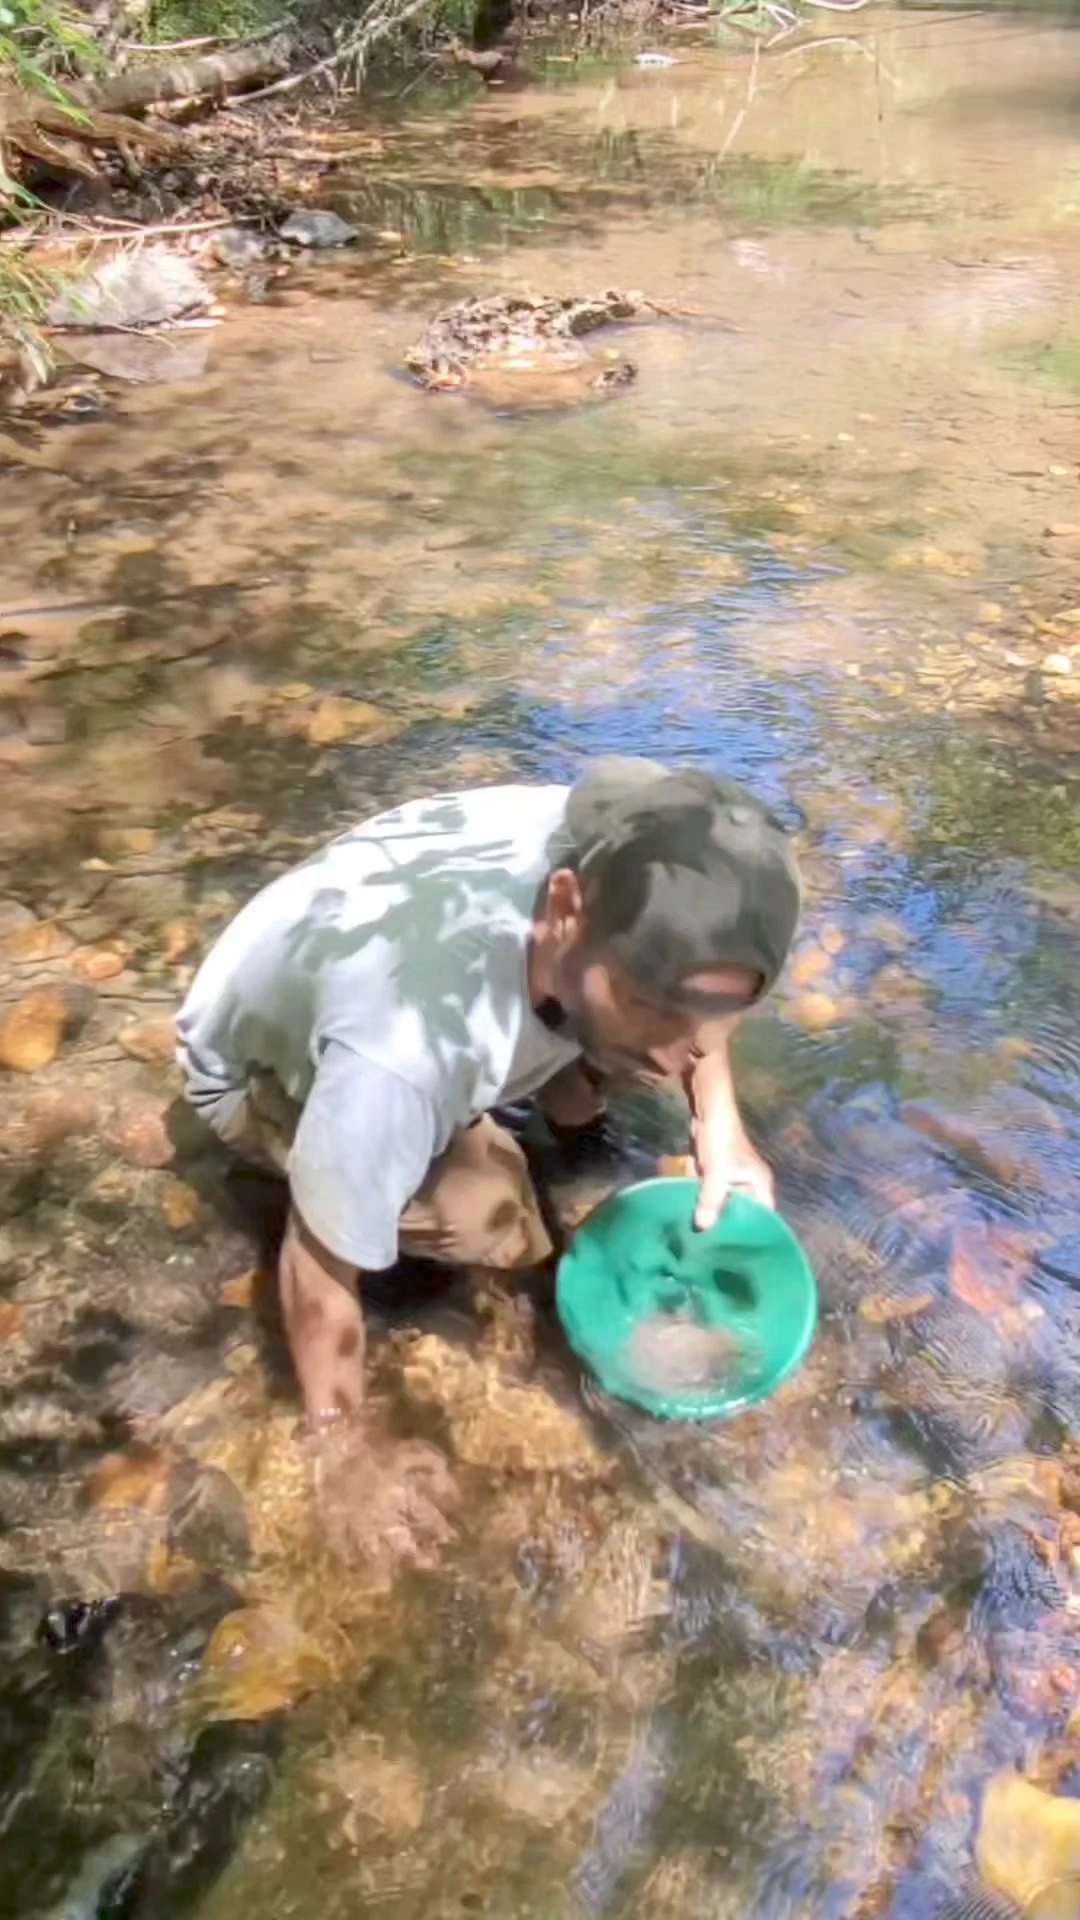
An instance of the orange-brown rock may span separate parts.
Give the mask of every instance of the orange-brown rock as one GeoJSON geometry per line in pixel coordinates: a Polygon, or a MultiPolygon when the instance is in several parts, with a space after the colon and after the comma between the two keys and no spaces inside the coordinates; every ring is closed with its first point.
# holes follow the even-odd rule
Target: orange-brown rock
{"type": "Polygon", "coordinates": [[[174,1020],[168,1015],[132,1022],[121,1030],[118,1036],[118,1044],[128,1056],[145,1064],[158,1065],[170,1065],[175,1057],[176,1037],[174,1020]]]}
{"type": "Polygon", "coordinates": [[[59,1052],[65,1038],[80,1022],[80,1002],[59,986],[50,986],[34,990],[17,1003],[0,1024],[0,1065],[21,1073],[32,1073],[51,1063],[59,1052]]]}

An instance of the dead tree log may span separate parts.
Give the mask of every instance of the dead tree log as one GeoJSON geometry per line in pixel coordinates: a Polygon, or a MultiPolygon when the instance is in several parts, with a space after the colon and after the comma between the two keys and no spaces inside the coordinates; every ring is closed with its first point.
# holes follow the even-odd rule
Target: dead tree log
{"type": "Polygon", "coordinates": [[[294,48],[291,36],[282,35],[197,57],[135,66],[96,89],[92,95],[83,95],[89,105],[115,112],[136,113],[154,104],[195,97],[221,97],[282,77],[290,70],[294,48]]]}

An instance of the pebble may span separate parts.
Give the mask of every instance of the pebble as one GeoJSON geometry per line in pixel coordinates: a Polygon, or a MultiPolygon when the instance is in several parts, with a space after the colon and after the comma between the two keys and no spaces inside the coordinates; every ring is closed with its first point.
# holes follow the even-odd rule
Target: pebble
{"type": "Polygon", "coordinates": [[[106,1144],[130,1165],[147,1168],[167,1167],[174,1159],[174,1147],[168,1136],[165,1123],[166,1108],[160,1100],[151,1096],[129,1095],[119,1099],[107,1118],[103,1135],[106,1144]]]}
{"type": "Polygon", "coordinates": [[[117,977],[125,970],[127,952],[119,946],[99,945],[78,947],[70,957],[70,968],[77,977],[88,982],[100,982],[117,977]]]}
{"type": "Polygon", "coordinates": [[[191,1228],[197,1223],[200,1213],[200,1202],[197,1193],[185,1183],[176,1179],[170,1179],[166,1183],[160,1199],[160,1210],[162,1219],[171,1232],[182,1232],[191,1228]]]}
{"type": "Polygon", "coordinates": [[[789,1010],[792,1016],[805,1030],[813,1032],[821,1031],[837,1024],[840,1017],[840,1011],[835,1001],[825,993],[810,991],[802,994],[791,1004],[789,1010]]]}
{"type": "Polygon", "coordinates": [[[167,923],[163,931],[163,958],[166,965],[173,966],[186,959],[191,952],[198,947],[201,938],[200,929],[194,919],[178,918],[167,923]]]}
{"type": "Polygon", "coordinates": [[[799,990],[810,988],[828,972],[830,964],[830,956],[823,946],[811,945],[798,951],[790,964],[789,975],[792,986],[799,990]]]}
{"type": "Polygon", "coordinates": [[[267,1283],[269,1276],[265,1271],[257,1268],[251,1268],[224,1283],[221,1290],[221,1300],[224,1305],[239,1309],[250,1309],[254,1304],[259,1289],[267,1283]]]}
{"type": "Polygon", "coordinates": [[[1043,671],[1057,675],[1070,675],[1073,670],[1073,664],[1071,658],[1065,653],[1056,653],[1047,656],[1042,660],[1041,665],[1043,671]]]}
{"type": "Polygon", "coordinates": [[[132,1023],[122,1029],[118,1036],[118,1043],[126,1055],[145,1064],[168,1065],[174,1061],[176,1044],[175,1023],[171,1017],[164,1017],[132,1023]]]}

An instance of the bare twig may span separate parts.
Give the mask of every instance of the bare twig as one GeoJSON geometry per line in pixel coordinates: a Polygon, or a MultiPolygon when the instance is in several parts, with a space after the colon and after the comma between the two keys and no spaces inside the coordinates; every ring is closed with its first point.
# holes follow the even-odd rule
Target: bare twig
{"type": "Polygon", "coordinates": [[[43,227],[15,229],[5,234],[5,238],[24,244],[36,244],[52,240],[62,235],[78,236],[90,240],[131,240],[172,235],[202,233],[239,225],[256,223],[258,216],[239,214],[200,221],[164,223],[148,226],[136,222],[118,221],[109,226],[102,226],[61,215],[43,227]]]}
{"type": "Polygon", "coordinates": [[[372,8],[359,31],[346,40],[333,52],[310,67],[248,94],[246,102],[281,94],[304,85],[317,78],[352,66],[357,83],[363,72],[369,55],[377,44],[428,8],[432,0],[395,0],[382,0],[382,4],[372,8]]]}

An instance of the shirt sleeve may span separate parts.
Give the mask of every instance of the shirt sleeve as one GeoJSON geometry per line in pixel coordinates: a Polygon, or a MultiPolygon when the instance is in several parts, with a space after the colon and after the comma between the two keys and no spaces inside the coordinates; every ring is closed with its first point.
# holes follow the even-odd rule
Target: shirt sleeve
{"type": "Polygon", "coordinates": [[[327,1042],[294,1139],[288,1169],[293,1200],[306,1226],[333,1254],[366,1270],[381,1271],[397,1259],[399,1216],[424,1179],[436,1151],[437,1121],[432,1101],[408,1083],[339,1042],[327,1042]]]}

